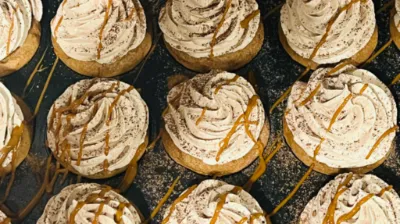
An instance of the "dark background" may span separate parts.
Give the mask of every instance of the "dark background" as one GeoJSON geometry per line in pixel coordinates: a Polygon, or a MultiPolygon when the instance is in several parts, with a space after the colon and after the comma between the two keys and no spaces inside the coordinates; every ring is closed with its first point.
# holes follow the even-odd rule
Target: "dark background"
{"type": "MultiPolygon", "coordinates": [[[[151,140],[157,136],[160,126],[161,111],[166,106],[167,86],[167,78],[178,73],[192,76],[196,74],[184,68],[170,56],[162,41],[156,41],[159,31],[157,21],[160,8],[165,1],[149,0],[141,0],[155,32],[154,39],[157,44],[149,59],[130,72],[117,78],[141,89],[141,95],[149,106],[151,120],[149,129],[151,140]],[[143,71],[139,71],[143,64],[143,71]]],[[[138,175],[133,185],[124,195],[139,207],[145,217],[148,217],[175,178],[180,175],[182,180],[153,223],[159,223],[166,208],[183,190],[196,183],[208,178],[194,173],[176,164],[164,151],[162,144],[159,141],[154,150],[146,153],[139,163],[138,175]]],[[[264,20],[266,34],[263,48],[255,59],[245,67],[236,72],[244,77],[251,71],[255,73],[260,92],[266,111],[274,102],[294,81],[304,68],[292,60],[284,50],[278,39],[279,10],[264,20]]],[[[266,173],[257,181],[250,193],[258,200],[262,208],[269,213],[290,192],[307,169],[292,153],[287,146],[281,149],[268,166],[266,173]]],[[[41,93],[55,58],[51,44],[50,21],[53,17],[61,0],[42,0],[44,4],[44,16],[42,20],[42,34],[41,45],[33,60],[18,72],[1,79],[12,92],[21,96],[27,79],[47,47],[48,49],[43,64],[47,69],[37,74],[29,88],[24,99],[33,111],[41,93]]],[[[60,61],[56,67],[55,72],[46,93],[38,115],[35,121],[34,141],[30,153],[29,161],[44,161],[50,151],[45,147],[46,132],[46,118],[50,107],[57,97],[70,85],[86,77],[76,74],[60,61]]],[[[273,223],[295,223],[306,204],[332,177],[313,172],[292,200],[272,219],[273,223]]],[[[22,209],[36,193],[41,184],[32,162],[25,161],[17,170],[17,177],[6,205],[16,211],[22,209]]],[[[376,74],[387,85],[400,71],[400,52],[393,44],[365,68],[376,74]]],[[[398,156],[400,149],[397,144],[396,152],[381,166],[372,172],[393,186],[398,193],[400,188],[400,160],[398,156]]],[[[378,48],[389,40],[389,16],[391,8],[376,15],[379,29],[379,41],[378,48]]],[[[257,161],[242,172],[221,179],[233,185],[243,185],[255,169],[257,161]]],[[[42,213],[47,202],[52,195],[44,195],[41,202],[22,223],[35,223],[42,213]]],[[[272,126],[271,138],[282,129],[281,120],[284,103],[270,117],[272,126]]],[[[262,16],[284,1],[258,0],[262,16]]],[[[110,179],[96,182],[117,187],[123,174],[110,179]]],[[[55,193],[68,184],[76,182],[76,176],[70,174],[64,185],[56,187],[55,193]]],[[[397,102],[399,102],[400,84],[391,88],[397,102]]],[[[376,11],[388,1],[374,0],[376,11]]],[[[0,195],[3,195],[8,178],[0,186],[0,195]]],[[[83,182],[92,182],[83,177],[83,182]]]]}

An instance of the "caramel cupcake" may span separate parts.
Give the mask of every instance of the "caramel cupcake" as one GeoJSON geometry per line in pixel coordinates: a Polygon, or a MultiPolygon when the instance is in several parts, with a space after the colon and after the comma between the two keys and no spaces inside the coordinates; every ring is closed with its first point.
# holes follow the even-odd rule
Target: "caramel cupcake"
{"type": "Polygon", "coordinates": [[[313,0],[309,1],[299,0],[288,0],[281,10],[281,21],[279,31],[280,40],[284,48],[294,60],[307,67],[314,69],[319,65],[330,64],[334,64],[344,60],[349,60],[354,64],[359,64],[367,60],[373,52],[377,44],[378,31],[377,29],[374,8],[374,4],[372,0],[354,0],[350,1],[344,0],[313,0]]]}
{"type": "Polygon", "coordinates": [[[84,75],[98,77],[112,77],[132,70],[146,55],[150,49],[152,41],[150,30],[146,23],[146,16],[139,0],[115,0],[104,1],[90,0],[86,1],[80,0],[64,0],[59,7],[56,15],[51,22],[52,40],[55,52],[60,59],[69,67],[73,70],[84,75]]]}
{"type": "Polygon", "coordinates": [[[400,9],[400,1],[398,0],[396,0],[395,3],[395,7],[392,11],[391,13],[390,28],[391,36],[394,42],[399,49],[400,47],[400,13],[399,15],[400,9]]]}
{"type": "Polygon", "coordinates": [[[164,40],[167,48],[174,58],[181,64],[190,69],[201,72],[207,72],[213,69],[230,70],[235,70],[243,66],[252,60],[260,50],[262,46],[264,38],[264,29],[260,17],[260,12],[256,0],[227,0],[205,1],[190,0],[188,1],[172,0],[167,2],[165,7],[160,11],[159,24],[164,36],[164,40]]]}
{"type": "Polygon", "coordinates": [[[300,217],[300,224],[345,223],[349,223],[360,224],[364,223],[395,224],[400,223],[400,199],[398,194],[389,185],[379,178],[373,175],[361,175],[349,173],[350,174],[342,174],[338,176],[321,189],[317,196],[309,202],[300,217]]]}
{"type": "Polygon", "coordinates": [[[207,74],[200,74],[189,80],[174,87],[167,96],[168,108],[164,114],[165,130],[162,136],[165,149],[176,162],[200,174],[221,176],[237,172],[243,169],[253,162],[262,151],[269,138],[269,124],[265,117],[263,105],[250,83],[243,78],[231,73],[214,71],[207,74]]]}
{"type": "Polygon", "coordinates": [[[78,223],[95,223],[99,224],[126,223],[139,224],[143,222],[143,217],[138,209],[125,198],[121,195],[111,189],[111,187],[98,185],[93,183],[87,184],[79,184],[71,185],[65,188],[57,195],[52,197],[47,204],[44,211],[37,224],[55,224],[78,223]]]}
{"type": "Polygon", "coordinates": [[[38,48],[40,43],[41,29],[40,22],[43,12],[43,8],[41,0],[5,0],[0,2],[0,19],[1,23],[0,28],[0,77],[3,76],[8,75],[20,69],[31,60],[38,48]]]}
{"type": "Polygon", "coordinates": [[[131,86],[122,82],[110,79],[83,80],[69,87],[54,103],[49,113],[47,121],[48,126],[47,135],[48,145],[56,158],[63,166],[68,168],[72,172],[90,178],[98,179],[111,177],[126,170],[131,161],[138,161],[143,154],[148,143],[147,133],[149,120],[149,114],[147,106],[137,91],[131,86]]]}
{"type": "Polygon", "coordinates": [[[315,170],[325,174],[333,174],[345,171],[351,171],[357,173],[365,173],[377,167],[383,163],[393,149],[397,126],[397,108],[393,97],[389,89],[374,75],[366,70],[358,69],[351,65],[332,68],[318,69],[312,74],[308,83],[300,82],[295,83],[289,96],[287,108],[284,117],[284,135],[289,145],[300,160],[309,166],[314,165],[315,170]]]}
{"type": "Polygon", "coordinates": [[[231,224],[240,223],[265,224],[270,223],[265,216],[263,210],[255,199],[248,193],[239,187],[231,185],[219,180],[205,180],[198,185],[194,185],[182,193],[179,197],[165,212],[162,224],[191,223],[200,223],[198,224],[215,223],[231,224]]]}
{"type": "Polygon", "coordinates": [[[31,146],[32,130],[27,121],[31,118],[31,114],[28,108],[23,101],[18,98],[13,96],[7,88],[0,82],[0,176],[4,176],[9,173],[14,171],[22,162],[28,154],[31,146]]]}

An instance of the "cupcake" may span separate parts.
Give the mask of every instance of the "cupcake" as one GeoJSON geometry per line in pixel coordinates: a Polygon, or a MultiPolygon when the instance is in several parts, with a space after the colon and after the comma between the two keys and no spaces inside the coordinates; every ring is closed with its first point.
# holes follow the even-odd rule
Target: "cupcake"
{"type": "Polygon", "coordinates": [[[151,48],[152,40],[149,28],[146,23],[146,18],[144,10],[138,0],[110,0],[106,1],[88,0],[64,0],[59,7],[56,15],[51,22],[52,37],[52,41],[55,52],[60,59],[69,67],[73,70],[84,75],[98,77],[110,77],[122,74],[131,70],[144,58],[151,48]]]}
{"type": "Polygon", "coordinates": [[[22,162],[25,159],[29,152],[31,144],[32,133],[32,129],[27,121],[32,117],[29,109],[23,101],[18,98],[13,96],[7,88],[0,82],[0,154],[0,176],[4,176],[9,173],[14,171],[22,162]]]}
{"type": "Polygon", "coordinates": [[[399,49],[400,47],[400,13],[399,15],[400,9],[400,1],[398,0],[396,0],[395,3],[395,7],[392,11],[391,13],[390,28],[391,36],[394,42],[399,49]]]}
{"type": "Polygon", "coordinates": [[[138,161],[143,154],[148,143],[148,137],[147,133],[149,121],[149,114],[147,106],[139,94],[132,86],[116,80],[95,78],[91,80],[83,80],[69,87],[54,103],[49,113],[47,121],[48,128],[47,133],[47,139],[49,147],[58,161],[72,172],[88,178],[101,179],[113,176],[126,170],[131,161],[138,161]]]}
{"type": "Polygon", "coordinates": [[[162,224],[189,223],[222,223],[227,224],[242,223],[263,224],[270,223],[265,216],[263,210],[255,199],[248,193],[239,187],[231,185],[219,180],[206,180],[197,185],[195,185],[184,191],[166,211],[163,218],[162,224]]]}
{"type": "Polygon", "coordinates": [[[263,105],[250,83],[243,78],[231,73],[213,71],[207,74],[200,74],[189,80],[174,87],[167,95],[168,107],[164,115],[165,127],[162,136],[165,149],[176,162],[200,174],[221,176],[237,172],[243,169],[255,160],[262,151],[268,140],[269,134],[269,124],[265,117],[263,105]]]}
{"type": "Polygon", "coordinates": [[[159,24],[164,36],[164,41],[167,48],[173,57],[180,63],[189,69],[201,72],[207,72],[213,69],[218,69],[231,71],[239,68],[250,62],[257,54],[260,50],[262,46],[264,38],[264,28],[260,18],[260,12],[256,0],[215,0],[217,1],[193,0],[184,1],[176,0],[171,0],[166,3],[165,7],[161,9],[159,20],[159,24]]]}
{"type": "Polygon", "coordinates": [[[3,76],[8,75],[20,69],[31,60],[38,48],[40,43],[41,29],[40,22],[43,12],[43,8],[41,0],[5,0],[0,2],[0,77],[3,76]]]}
{"type": "Polygon", "coordinates": [[[139,224],[143,222],[143,217],[138,209],[125,198],[107,186],[103,186],[92,183],[80,184],[71,185],[65,188],[57,195],[52,197],[47,204],[44,211],[37,224],[53,224],[76,223],[95,223],[99,224],[120,223],[126,223],[139,224]]]}
{"type": "Polygon", "coordinates": [[[289,96],[287,108],[284,117],[284,134],[288,144],[299,159],[309,166],[314,163],[314,169],[325,174],[333,174],[345,171],[351,171],[357,173],[366,173],[382,164],[389,155],[393,148],[397,127],[397,108],[393,97],[389,89],[374,75],[366,70],[358,69],[351,65],[319,69],[312,74],[308,83],[300,82],[295,83],[289,96]]]}
{"type": "Polygon", "coordinates": [[[294,60],[307,67],[314,69],[319,65],[334,64],[344,60],[349,60],[354,64],[359,64],[367,60],[373,52],[377,44],[378,32],[375,19],[374,4],[372,0],[312,0],[308,1],[300,0],[288,0],[281,10],[281,21],[279,31],[280,40],[284,48],[294,60]]]}
{"type": "Polygon", "coordinates": [[[345,223],[365,223],[396,224],[400,223],[400,199],[398,194],[386,183],[375,175],[361,175],[349,173],[350,174],[342,174],[338,176],[321,189],[317,196],[310,201],[302,213],[300,219],[300,224],[345,223]]]}

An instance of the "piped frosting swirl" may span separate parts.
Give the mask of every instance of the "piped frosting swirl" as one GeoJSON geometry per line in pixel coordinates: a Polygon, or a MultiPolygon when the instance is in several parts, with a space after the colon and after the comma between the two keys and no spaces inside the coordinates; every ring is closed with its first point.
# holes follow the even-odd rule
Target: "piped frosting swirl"
{"type": "Polygon", "coordinates": [[[327,219],[327,215],[333,215],[334,223],[339,223],[338,220],[344,215],[351,212],[357,205],[361,205],[359,210],[356,214],[352,215],[350,220],[341,222],[343,224],[362,224],[366,223],[395,224],[400,223],[400,199],[397,193],[392,189],[381,179],[373,175],[341,174],[331,181],[324,187],[320,191],[316,197],[309,202],[300,217],[300,224],[322,224],[327,219]],[[333,207],[332,214],[329,211],[329,207],[333,207]],[[347,178],[349,180],[347,184],[344,184],[347,178]]]}
{"type": "MultiPolygon", "coordinates": [[[[24,120],[24,116],[20,107],[14,98],[9,90],[0,82],[0,150],[1,154],[5,153],[1,150],[6,147],[12,137],[13,130],[21,125],[24,120]]],[[[1,165],[3,168],[8,166],[11,163],[13,154],[15,152],[9,152],[4,160],[1,165]]],[[[5,155],[2,155],[0,158],[1,158],[5,155]]]]}
{"type": "Polygon", "coordinates": [[[58,158],[68,163],[81,174],[86,176],[90,176],[123,168],[127,166],[133,158],[141,145],[145,142],[149,121],[149,114],[147,106],[137,91],[131,86],[122,82],[110,79],[87,79],[70,86],[54,103],[47,118],[48,126],[47,134],[49,147],[58,158]]]}
{"type": "Polygon", "coordinates": [[[141,216],[134,206],[125,198],[108,187],[92,183],[88,184],[79,184],[71,185],[65,188],[57,195],[52,197],[47,204],[43,214],[37,222],[39,224],[56,224],[79,223],[115,224],[119,223],[132,224],[138,224],[142,223],[141,216]]]}
{"type": "Polygon", "coordinates": [[[26,39],[31,28],[33,20],[40,21],[42,17],[43,12],[43,8],[41,0],[4,0],[0,2],[0,61],[4,59],[13,52],[21,46],[22,46],[26,39]]]}
{"type": "Polygon", "coordinates": [[[296,53],[304,58],[309,58],[325,34],[330,21],[339,11],[343,7],[353,1],[357,1],[351,7],[340,14],[334,22],[326,40],[318,50],[316,55],[311,59],[318,64],[327,64],[336,63],[344,59],[349,59],[366,46],[374,32],[376,24],[374,9],[374,5],[372,0],[312,0],[308,1],[300,0],[288,0],[281,10],[281,27],[289,45],[296,53]]]}
{"type": "MultiPolygon", "coordinates": [[[[201,160],[205,163],[211,165],[227,163],[242,158],[253,148],[255,144],[246,132],[244,123],[242,122],[235,126],[238,120],[246,111],[252,97],[256,95],[255,91],[249,82],[243,78],[227,72],[219,72],[213,71],[209,73],[197,75],[193,78],[173,88],[169,93],[167,98],[168,104],[168,109],[164,117],[166,129],[171,137],[174,143],[181,151],[201,160]],[[227,138],[230,134],[229,142],[219,157],[218,155],[223,143],[227,138]]],[[[256,140],[258,139],[265,121],[265,115],[263,106],[261,101],[257,99],[255,107],[252,109],[248,119],[251,123],[249,130],[256,140]]]]}
{"type": "Polygon", "coordinates": [[[215,223],[224,224],[233,224],[242,222],[243,223],[249,223],[258,224],[267,223],[262,210],[257,201],[247,192],[237,187],[218,180],[207,180],[191,188],[181,194],[185,196],[179,203],[175,204],[174,208],[170,207],[165,211],[163,223],[173,224],[177,223],[186,224],[192,223],[201,224],[215,223]],[[218,216],[214,217],[216,210],[218,210],[218,216]],[[185,193],[191,193],[186,196],[185,193]],[[222,205],[221,200],[224,200],[222,205]]]}
{"type": "Polygon", "coordinates": [[[147,26],[145,14],[139,0],[64,0],[59,7],[56,15],[51,23],[52,34],[61,48],[69,57],[82,61],[94,61],[102,64],[106,64],[114,62],[139,46],[145,38],[147,26]]]}
{"type": "Polygon", "coordinates": [[[196,58],[201,58],[210,57],[211,53],[215,56],[219,56],[241,50],[248,46],[255,37],[260,24],[260,13],[256,14],[249,22],[248,25],[242,26],[241,22],[254,13],[258,12],[258,3],[254,0],[218,0],[214,1],[208,0],[189,0],[185,1],[177,0],[172,0],[167,2],[165,7],[160,11],[159,24],[164,36],[165,41],[174,48],[196,58]],[[220,21],[223,20],[223,25],[219,28],[220,21]],[[212,46],[213,38],[216,43],[212,46]],[[216,31],[217,35],[214,38],[216,31]]]}
{"type": "Polygon", "coordinates": [[[400,2],[399,0],[395,0],[395,8],[396,12],[393,19],[394,19],[394,24],[396,27],[399,33],[400,31],[400,12],[399,14],[400,10],[400,2]]]}
{"type": "Polygon", "coordinates": [[[332,68],[318,69],[312,74],[308,83],[296,82],[289,97],[287,109],[285,116],[286,122],[294,137],[294,141],[306,152],[309,157],[313,157],[317,147],[322,144],[316,156],[316,160],[334,168],[357,168],[373,164],[387,156],[392,146],[396,131],[387,132],[395,129],[397,122],[397,108],[393,97],[389,89],[373,74],[365,70],[358,69],[350,65],[342,68],[338,67],[332,70],[332,68]]]}

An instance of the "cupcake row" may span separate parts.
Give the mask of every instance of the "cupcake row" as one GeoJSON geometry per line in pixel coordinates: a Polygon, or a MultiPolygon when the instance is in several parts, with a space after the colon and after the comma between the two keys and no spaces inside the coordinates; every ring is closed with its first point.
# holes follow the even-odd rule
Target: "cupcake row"
{"type": "MultiPolygon", "coordinates": [[[[68,67],[80,74],[98,77],[111,77],[130,71],[144,59],[151,49],[154,34],[141,3],[137,0],[100,1],[64,0],[60,5],[55,16],[51,22],[51,37],[55,53],[68,67]]],[[[174,58],[183,65],[190,69],[201,72],[207,72],[213,69],[230,71],[238,69],[252,60],[262,48],[264,37],[264,28],[258,4],[255,0],[182,1],[178,0],[171,0],[161,9],[158,22],[161,29],[166,47],[174,58]]],[[[314,70],[320,65],[335,64],[345,61],[355,65],[365,62],[376,48],[378,37],[373,0],[352,0],[316,1],[288,0],[282,7],[278,34],[282,45],[292,58],[307,67],[314,70]]],[[[16,71],[29,62],[37,50],[40,40],[40,22],[43,12],[41,0],[6,0],[1,3],[1,15],[2,20],[0,44],[0,77],[16,71]]],[[[394,42],[399,46],[400,40],[399,13],[392,13],[390,29],[394,42]]],[[[400,11],[400,1],[396,1],[396,9],[400,11]]]]}

